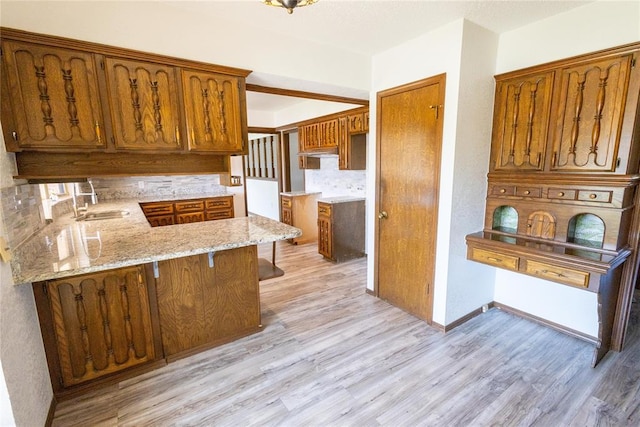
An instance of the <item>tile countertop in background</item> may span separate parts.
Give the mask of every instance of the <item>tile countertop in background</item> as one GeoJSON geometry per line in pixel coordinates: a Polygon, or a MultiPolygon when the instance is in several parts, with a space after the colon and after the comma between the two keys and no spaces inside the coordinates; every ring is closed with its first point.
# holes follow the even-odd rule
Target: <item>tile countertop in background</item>
{"type": "Polygon", "coordinates": [[[361,201],[365,200],[365,197],[347,196],[337,196],[333,197],[325,197],[318,199],[318,202],[326,203],[330,204],[341,203],[346,202],[361,201]]]}
{"type": "Polygon", "coordinates": [[[89,213],[117,210],[125,210],[130,213],[123,218],[88,221],[76,221],[70,215],[57,219],[13,250],[11,265],[15,284],[20,284],[59,278],[163,260],[298,237],[302,234],[299,229],[267,218],[256,216],[156,227],[151,227],[145,217],[137,200],[118,200],[89,206],[89,213]]]}
{"type": "Polygon", "coordinates": [[[321,192],[314,192],[298,191],[294,191],[292,192],[281,192],[280,194],[284,196],[296,197],[297,196],[315,195],[322,194],[321,192]]]}

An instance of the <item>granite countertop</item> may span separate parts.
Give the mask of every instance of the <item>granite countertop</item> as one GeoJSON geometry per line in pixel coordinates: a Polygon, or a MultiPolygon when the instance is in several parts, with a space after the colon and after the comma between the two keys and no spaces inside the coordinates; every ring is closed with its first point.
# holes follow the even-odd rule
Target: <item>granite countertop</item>
{"type": "Polygon", "coordinates": [[[297,196],[315,195],[319,195],[323,193],[319,192],[315,192],[297,191],[294,191],[290,192],[281,192],[280,194],[284,196],[296,197],[297,196]]]}
{"type": "MultiPolygon", "coordinates": [[[[14,250],[11,265],[15,284],[19,284],[59,278],[163,260],[298,237],[302,234],[299,229],[267,218],[256,216],[156,227],[150,226],[136,200],[121,200],[101,203],[89,207],[88,214],[117,210],[129,211],[123,218],[88,221],[77,221],[69,215],[58,219],[44,228],[14,250]]],[[[179,200],[191,197],[175,197],[179,200]]]]}
{"type": "Polygon", "coordinates": [[[362,201],[366,200],[365,197],[351,196],[336,196],[334,197],[325,197],[318,199],[318,202],[320,202],[332,204],[345,202],[362,201]]]}

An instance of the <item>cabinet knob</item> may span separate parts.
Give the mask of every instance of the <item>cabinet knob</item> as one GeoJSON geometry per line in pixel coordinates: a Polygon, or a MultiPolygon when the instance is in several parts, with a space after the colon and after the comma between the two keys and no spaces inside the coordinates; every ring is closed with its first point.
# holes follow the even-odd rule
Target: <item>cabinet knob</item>
{"type": "Polygon", "coordinates": [[[593,193],[589,195],[589,198],[592,199],[596,199],[597,197],[597,195],[593,193]]]}
{"type": "Polygon", "coordinates": [[[500,188],[500,193],[505,193],[506,191],[506,189],[502,188],[501,190],[500,188]]]}
{"type": "Polygon", "coordinates": [[[382,211],[378,214],[378,218],[381,219],[387,219],[388,217],[388,215],[386,211],[382,211]]]}
{"type": "Polygon", "coordinates": [[[531,193],[529,192],[531,191],[528,190],[524,191],[525,196],[526,195],[529,195],[531,193]]]}
{"type": "Polygon", "coordinates": [[[556,195],[559,197],[563,197],[565,194],[564,192],[560,192],[556,195]]]}

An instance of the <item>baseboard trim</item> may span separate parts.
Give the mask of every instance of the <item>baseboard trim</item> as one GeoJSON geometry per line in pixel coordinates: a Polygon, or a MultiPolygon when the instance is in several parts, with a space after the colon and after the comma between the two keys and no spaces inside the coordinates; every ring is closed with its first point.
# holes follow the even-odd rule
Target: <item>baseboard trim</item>
{"type": "Polygon", "coordinates": [[[53,419],[54,419],[57,402],[55,396],[52,396],[48,411],[47,416],[45,423],[45,427],[51,427],[53,423],[53,419]]]}
{"type": "MultiPolygon", "coordinates": [[[[483,313],[483,308],[481,307],[476,309],[464,316],[442,327],[444,333],[448,332],[457,327],[465,323],[475,317],[483,313]]],[[[487,304],[489,309],[494,308],[494,301],[487,304]]]]}
{"type": "Polygon", "coordinates": [[[599,340],[595,337],[583,333],[559,324],[550,321],[525,312],[501,303],[494,302],[493,304],[496,308],[517,316],[543,325],[549,327],[558,331],[582,340],[588,342],[597,346],[599,344],[599,340]]]}

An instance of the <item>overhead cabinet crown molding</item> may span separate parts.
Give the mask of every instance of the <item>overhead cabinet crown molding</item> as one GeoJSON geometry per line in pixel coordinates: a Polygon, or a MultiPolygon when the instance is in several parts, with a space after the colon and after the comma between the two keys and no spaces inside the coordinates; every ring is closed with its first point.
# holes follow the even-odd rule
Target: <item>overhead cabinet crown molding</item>
{"type": "MultiPolygon", "coordinates": [[[[155,164],[166,162],[166,155],[175,156],[171,163],[184,164],[166,173],[203,173],[200,169],[192,171],[188,165],[199,162],[183,162],[181,156],[200,154],[225,156],[245,153],[247,137],[246,97],[245,80],[250,71],[75,40],[3,28],[1,32],[2,60],[2,120],[7,151],[16,152],[19,177],[36,178],[66,177],[85,173],[85,171],[70,171],[64,166],[81,162],[87,166],[87,172],[103,163],[105,153],[145,153],[144,158],[155,164]],[[48,169],[23,171],[19,167],[39,152],[52,153],[54,166],[48,169]]],[[[146,173],[144,166],[131,168],[118,162],[107,174],[137,175],[146,173]]],[[[209,173],[229,172],[212,168],[209,173]]],[[[229,164],[213,161],[212,166],[229,164]]]]}

